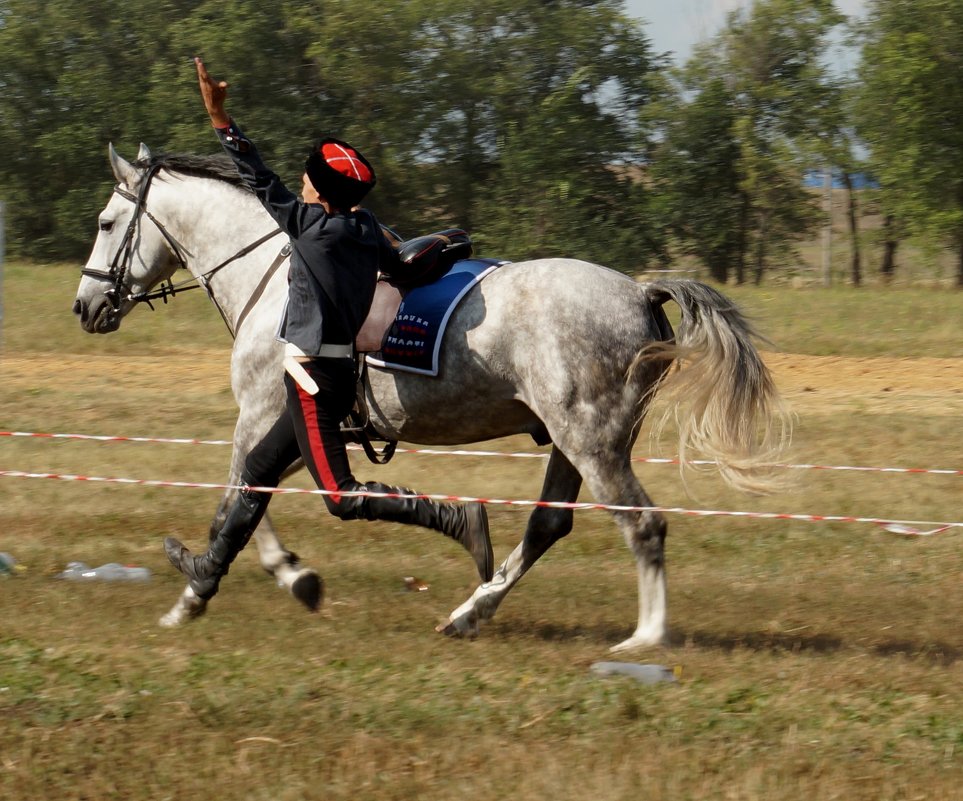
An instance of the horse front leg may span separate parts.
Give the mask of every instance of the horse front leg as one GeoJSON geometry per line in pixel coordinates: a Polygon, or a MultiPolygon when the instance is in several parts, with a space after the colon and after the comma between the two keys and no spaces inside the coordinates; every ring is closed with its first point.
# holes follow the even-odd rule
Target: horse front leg
{"type": "MultiPolygon", "coordinates": [[[[449,636],[476,637],[481,622],[492,618],[500,604],[514,586],[552,545],[572,530],[574,515],[571,509],[538,507],[531,514],[523,540],[496,570],[491,582],[481,584],[467,601],[453,611],[447,620],[435,629],[449,636]]],[[[582,480],[580,475],[557,447],[553,447],[539,500],[570,503],[577,498],[582,480]]]]}
{"type": "Polygon", "coordinates": [[[293,597],[303,604],[311,612],[319,610],[323,596],[323,582],[316,570],[302,564],[297,554],[289,550],[281,543],[270,521],[266,515],[254,533],[254,538],[262,568],[277,581],[278,586],[289,591],[293,597]]]}
{"type": "MultiPolygon", "coordinates": [[[[323,598],[323,581],[316,570],[302,564],[297,554],[287,549],[280,540],[271,522],[269,515],[265,514],[253,535],[262,569],[275,579],[279,587],[286,590],[310,611],[318,611],[323,598]]],[[[160,618],[159,624],[165,628],[175,628],[201,616],[206,612],[208,601],[197,596],[188,584],[170,610],[160,618]]],[[[209,539],[213,539],[225,521],[228,509],[233,502],[237,490],[229,489],[223,495],[210,527],[209,539]]],[[[228,484],[237,485],[241,470],[235,466],[242,462],[246,452],[235,448],[228,484]]],[[[303,464],[299,461],[283,474],[282,479],[297,471],[303,464]]]]}
{"type": "MultiPolygon", "coordinates": [[[[207,609],[208,601],[197,596],[188,584],[169,611],[159,619],[159,626],[166,628],[175,628],[203,615],[207,609]]],[[[223,494],[209,529],[209,542],[211,542],[226,518],[228,508],[233,499],[235,491],[228,488],[223,494]]],[[[232,470],[228,480],[228,484],[236,484],[237,474],[233,467],[236,457],[232,461],[232,470]]]]}
{"type": "MultiPolygon", "coordinates": [[[[285,548],[279,539],[270,521],[265,517],[254,533],[254,537],[262,568],[277,581],[278,586],[287,590],[310,611],[318,611],[323,597],[323,582],[320,576],[313,568],[302,565],[297,555],[285,548]]],[[[162,627],[175,628],[201,616],[206,612],[208,601],[197,596],[188,584],[173,606],[159,621],[162,627]]]]}
{"type": "MultiPolygon", "coordinates": [[[[323,581],[318,572],[312,568],[302,564],[298,555],[285,547],[280,540],[268,515],[266,515],[254,533],[255,544],[258,551],[261,567],[276,580],[279,587],[287,590],[310,611],[317,611],[320,607],[323,597],[323,581]]],[[[282,481],[304,467],[303,461],[299,459],[280,476],[282,481]]]]}
{"type": "Polygon", "coordinates": [[[188,584],[171,609],[159,619],[159,626],[166,628],[176,628],[202,615],[206,612],[208,601],[198,597],[188,584]]]}

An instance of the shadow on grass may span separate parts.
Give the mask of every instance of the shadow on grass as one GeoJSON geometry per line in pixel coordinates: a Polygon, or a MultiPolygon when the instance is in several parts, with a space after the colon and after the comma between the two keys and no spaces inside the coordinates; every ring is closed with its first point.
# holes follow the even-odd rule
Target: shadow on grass
{"type": "MultiPolygon", "coordinates": [[[[861,648],[847,643],[843,638],[829,634],[803,634],[760,632],[724,632],[688,631],[674,627],[669,634],[669,648],[689,647],[730,652],[739,648],[757,652],[830,654],[861,648]]],[[[532,638],[546,642],[562,642],[582,640],[608,647],[631,636],[631,630],[611,624],[562,625],[544,621],[522,624],[516,620],[512,624],[492,622],[488,625],[488,635],[504,640],[510,640],[517,637],[532,638]]],[[[905,640],[891,640],[866,646],[869,652],[880,657],[901,656],[948,668],[963,659],[963,648],[943,642],[929,642],[905,640]]]]}
{"type": "MultiPolygon", "coordinates": [[[[674,647],[693,646],[700,648],[730,651],[740,648],[760,652],[783,653],[834,653],[854,648],[838,636],[823,634],[806,635],[764,632],[718,633],[699,631],[688,632],[674,628],[670,633],[670,645],[674,647]]],[[[947,667],[963,658],[963,651],[959,647],[940,642],[918,642],[907,640],[895,640],[868,645],[869,652],[879,656],[903,656],[947,667]]]]}

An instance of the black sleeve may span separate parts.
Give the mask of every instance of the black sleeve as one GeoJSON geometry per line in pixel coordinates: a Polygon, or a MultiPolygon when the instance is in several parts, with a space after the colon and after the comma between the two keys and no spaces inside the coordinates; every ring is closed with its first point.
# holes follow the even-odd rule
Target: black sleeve
{"type": "Polygon", "coordinates": [[[254,192],[262,204],[285,232],[292,238],[298,238],[311,219],[324,211],[305,204],[281,182],[280,178],[263,163],[253,142],[249,140],[232,119],[229,128],[214,128],[226,152],[232,159],[241,177],[254,192]]]}

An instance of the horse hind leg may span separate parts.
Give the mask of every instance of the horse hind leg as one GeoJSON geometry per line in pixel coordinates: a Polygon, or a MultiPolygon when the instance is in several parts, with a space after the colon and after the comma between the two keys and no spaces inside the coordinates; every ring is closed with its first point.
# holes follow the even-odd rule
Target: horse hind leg
{"type": "MultiPolygon", "coordinates": [[[[636,560],[638,584],[638,621],[634,633],[627,639],[612,647],[613,652],[664,644],[667,632],[667,599],[664,546],[667,528],[664,516],[656,511],[622,511],[613,510],[612,514],[636,560]]],[[[611,506],[649,507],[653,505],[632,471],[628,455],[615,462],[594,459],[581,466],[586,482],[599,503],[611,506]]]]}
{"type": "MultiPolygon", "coordinates": [[[[668,527],[663,516],[656,512],[641,512],[636,521],[628,521],[620,526],[637,561],[638,585],[638,619],[637,626],[632,636],[611,648],[613,652],[662,644],[667,640],[667,598],[664,551],[664,543],[668,527]]],[[[644,502],[632,505],[651,506],[651,502],[647,498],[644,502]]]]}
{"type": "MultiPolygon", "coordinates": [[[[512,588],[550,547],[572,530],[574,515],[572,510],[538,506],[530,516],[524,537],[508,557],[496,570],[492,581],[479,586],[468,600],[452,612],[448,620],[437,627],[438,631],[450,636],[477,637],[480,623],[493,617],[498,607],[512,588]]],[[[540,501],[570,503],[576,500],[583,479],[558,448],[553,447],[544,479],[540,501]]]]}

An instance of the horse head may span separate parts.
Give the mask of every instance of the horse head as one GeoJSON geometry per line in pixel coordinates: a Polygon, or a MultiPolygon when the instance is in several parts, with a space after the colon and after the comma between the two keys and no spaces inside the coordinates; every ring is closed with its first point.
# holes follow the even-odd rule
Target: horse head
{"type": "Polygon", "coordinates": [[[89,333],[109,333],[117,330],[123,318],[138,302],[137,295],[147,292],[171,276],[184,261],[176,243],[147,207],[148,193],[157,168],[151,166],[151,153],[142,143],[135,164],[120,157],[111,143],[109,147],[109,160],[117,183],[108,203],[99,216],[99,231],[81,278],[73,308],[73,313],[80,318],[82,328],[89,333]]]}

